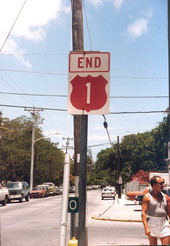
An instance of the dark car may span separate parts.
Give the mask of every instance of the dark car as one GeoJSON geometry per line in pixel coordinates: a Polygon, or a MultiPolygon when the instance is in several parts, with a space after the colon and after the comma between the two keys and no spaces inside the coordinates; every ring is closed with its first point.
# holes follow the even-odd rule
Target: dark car
{"type": "Polygon", "coordinates": [[[135,196],[135,201],[134,199],[135,203],[141,204],[139,205],[142,205],[142,201],[145,194],[143,194],[135,196]]]}
{"type": "Polygon", "coordinates": [[[137,196],[139,195],[143,195],[147,193],[148,193],[148,192],[150,189],[150,187],[146,187],[144,190],[140,191],[135,191],[127,192],[126,197],[129,201],[130,200],[135,201],[137,196]]]}
{"type": "MultiPolygon", "coordinates": [[[[137,195],[135,198],[135,202],[138,202],[141,206],[142,204],[143,198],[145,194],[139,194],[141,195],[137,195]]],[[[169,197],[170,195],[170,190],[168,189],[164,189],[162,192],[168,195],[169,197]]]]}
{"type": "Polygon", "coordinates": [[[30,195],[30,188],[27,182],[23,181],[18,181],[20,182],[10,182],[6,183],[6,187],[8,188],[9,193],[8,202],[10,202],[12,200],[19,200],[19,202],[22,202],[25,197],[26,202],[27,201],[29,201],[30,195]]]}

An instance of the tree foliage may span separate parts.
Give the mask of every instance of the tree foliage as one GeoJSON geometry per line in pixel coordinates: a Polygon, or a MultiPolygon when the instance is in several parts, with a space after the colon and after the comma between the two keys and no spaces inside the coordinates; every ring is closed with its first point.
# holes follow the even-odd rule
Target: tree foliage
{"type": "MultiPolygon", "coordinates": [[[[32,119],[24,116],[22,116],[10,121],[9,119],[3,119],[3,124],[1,124],[1,131],[2,135],[0,145],[0,173],[1,179],[6,180],[13,180],[11,181],[20,180],[26,180],[29,184],[30,176],[31,150],[32,132],[32,119]]],[[[45,181],[49,181],[57,183],[61,179],[63,170],[64,156],[63,152],[57,148],[57,145],[53,143],[48,139],[43,136],[41,129],[37,126],[35,126],[35,139],[42,138],[40,141],[35,142],[35,155],[34,162],[35,166],[34,177],[35,177],[34,184],[41,183],[45,181]]]]}
{"type": "MultiPolygon", "coordinates": [[[[137,173],[139,174],[143,169],[143,172],[158,171],[166,171],[166,165],[165,160],[167,157],[168,130],[168,117],[165,117],[162,122],[159,123],[157,127],[152,130],[143,133],[131,134],[123,137],[119,145],[120,155],[119,154],[120,162],[120,171],[119,175],[123,177],[123,182],[125,183],[131,180],[137,173]]],[[[111,147],[105,150],[100,151],[97,156],[96,167],[95,166],[96,177],[101,180],[107,180],[109,179],[111,183],[116,182],[113,177],[118,168],[118,156],[117,149],[118,142],[111,147]]]]}

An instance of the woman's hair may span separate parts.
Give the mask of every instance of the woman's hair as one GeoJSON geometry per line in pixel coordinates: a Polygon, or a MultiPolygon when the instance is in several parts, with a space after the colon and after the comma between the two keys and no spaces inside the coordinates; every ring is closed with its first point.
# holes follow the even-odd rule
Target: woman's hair
{"type": "Polygon", "coordinates": [[[153,176],[150,180],[150,184],[152,188],[153,186],[153,184],[157,184],[157,178],[162,178],[159,176],[153,176]]]}

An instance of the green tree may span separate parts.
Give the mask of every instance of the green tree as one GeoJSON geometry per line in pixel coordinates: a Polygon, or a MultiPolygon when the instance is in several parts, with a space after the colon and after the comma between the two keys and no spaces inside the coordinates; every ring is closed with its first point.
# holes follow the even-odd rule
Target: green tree
{"type": "MultiPolygon", "coordinates": [[[[1,141],[1,146],[0,155],[1,153],[0,163],[1,179],[8,180],[24,180],[29,182],[30,178],[31,147],[32,135],[32,119],[24,116],[11,120],[7,119],[3,123],[3,129],[1,141]]],[[[57,145],[53,143],[48,139],[45,138],[35,143],[35,179],[36,183],[40,183],[46,181],[57,181],[61,178],[63,170],[64,156],[63,152],[57,148],[57,145]]],[[[42,130],[37,126],[35,126],[35,139],[43,137],[42,130]]]]}
{"type": "Polygon", "coordinates": [[[130,165],[131,169],[131,171],[133,174],[138,172],[140,169],[145,170],[152,170],[156,168],[157,168],[157,164],[155,161],[155,157],[154,140],[153,136],[150,132],[146,132],[144,133],[132,134],[124,137],[122,140],[121,145],[122,163],[122,165],[124,161],[130,165]]]}
{"type": "MultiPolygon", "coordinates": [[[[132,176],[139,172],[141,169],[147,172],[154,171],[166,171],[165,159],[167,158],[168,129],[168,119],[169,118],[165,117],[162,122],[160,122],[158,126],[152,130],[143,133],[131,134],[123,137],[119,145],[120,153],[120,174],[122,177],[124,182],[127,182],[131,180],[132,176]]],[[[105,150],[100,151],[97,156],[97,159],[95,167],[95,173],[98,180],[106,180],[110,179],[111,183],[113,179],[113,174],[117,168],[117,144],[114,144],[112,148],[109,148],[105,150]],[[105,175],[104,178],[100,176],[105,175]],[[108,172],[110,171],[112,175],[108,172]]]]}
{"type": "Polygon", "coordinates": [[[162,122],[160,122],[158,126],[151,131],[153,135],[154,139],[155,156],[155,160],[158,166],[158,170],[161,171],[166,171],[166,167],[165,160],[168,156],[168,121],[169,115],[168,117],[164,117],[162,122]]]}

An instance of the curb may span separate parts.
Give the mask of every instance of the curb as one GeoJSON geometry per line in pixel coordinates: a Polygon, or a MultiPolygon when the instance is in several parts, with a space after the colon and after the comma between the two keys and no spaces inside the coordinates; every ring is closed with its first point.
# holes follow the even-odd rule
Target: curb
{"type": "Polygon", "coordinates": [[[102,218],[101,216],[101,218],[93,216],[92,215],[91,219],[100,220],[110,221],[125,222],[143,222],[141,220],[129,219],[121,219],[107,218],[102,218]]]}

